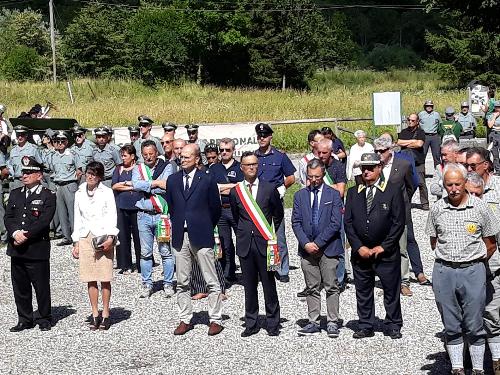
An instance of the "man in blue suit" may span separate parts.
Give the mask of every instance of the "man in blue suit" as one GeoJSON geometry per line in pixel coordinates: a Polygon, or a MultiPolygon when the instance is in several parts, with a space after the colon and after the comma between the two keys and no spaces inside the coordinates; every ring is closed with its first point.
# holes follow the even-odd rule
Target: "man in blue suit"
{"type": "Polygon", "coordinates": [[[177,300],[180,312],[180,322],[173,335],[183,335],[194,327],[190,322],[193,315],[190,291],[190,280],[193,260],[198,263],[208,287],[208,311],[210,319],[210,324],[208,332],[210,336],[216,335],[222,331],[222,304],[220,284],[217,277],[214,254],[214,229],[221,215],[221,205],[217,183],[211,174],[196,169],[200,159],[200,148],[195,144],[188,144],[181,151],[181,166],[182,170],[170,176],[167,181],[167,198],[172,226],[171,244],[174,249],[176,264],[177,287],[178,289],[177,300]]]}
{"type": "Polygon", "coordinates": [[[340,232],[341,226],[343,204],[339,192],[322,182],[325,175],[325,165],[320,159],[314,159],[307,163],[307,178],[309,186],[300,190],[295,194],[292,215],[292,227],[298,242],[302,268],[308,293],[306,299],[308,307],[309,323],[305,327],[298,331],[299,336],[306,336],[320,333],[321,291],[322,285],[326,292],[327,314],[327,336],[335,338],[339,336],[339,302],[340,290],[336,275],[339,262],[339,256],[344,253],[340,232]]]}

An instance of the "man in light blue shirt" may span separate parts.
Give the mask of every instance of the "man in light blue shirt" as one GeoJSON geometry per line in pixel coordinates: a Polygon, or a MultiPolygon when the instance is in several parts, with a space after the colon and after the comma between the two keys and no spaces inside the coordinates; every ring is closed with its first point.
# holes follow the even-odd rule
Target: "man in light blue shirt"
{"type": "MultiPolygon", "coordinates": [[[[143,197],[135,204],[139,210],[137,214],[137,222],[141,246],[141,257],[140,261],[142,284],[141,298],[149,298],[152,293],[153,283],[152,279],[153,257],[153,246],[156,234],[158,224],[166,210],[162,210],[158,205],[158,201],[165,201],[166,181],[168,176],[173,173],[173,168],[170,163],[158,158],[158,151],[154,140],[147,140],[141,143],[141,152],[144,162],[135,166],[132,173],[132,181],[124,182],[125,185],[132,186],[134,191],[138,191],[143,193],[143,197]]],[[[175,261],[171,249],[170,244],[166,242],[158,242],[158,248],[163,264],[163,289],[166,297],[170,297],[174,296],[173,279],[175,261]]]]}
{"type": "Polygon", "coordinates": [[[419,123],[420,128],[425,132],[426,138],[424,144],[424,155],[426,156],[430,146],[432,154],[435,168],[440,162],[440,152],[441,138],[438,132],[438,127],[441,122],[441,118],[439,113],[434,110],[434,105],[432,100],[427,100],[424,104],[424,110],[418,113],[419,123]]]}

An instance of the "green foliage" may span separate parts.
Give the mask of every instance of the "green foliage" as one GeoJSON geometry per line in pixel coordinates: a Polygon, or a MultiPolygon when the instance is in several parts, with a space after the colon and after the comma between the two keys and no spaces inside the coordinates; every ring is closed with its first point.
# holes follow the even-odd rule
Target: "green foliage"
{"type": "Polygon", "coordinates": [[[478,79],[488,83],[500,84],[500,24],[497,19],[500,2],[496,0],[483,0],[470,7],[470,2],[461,0],[423,0],[430,10],[437,7],[452,20],[449,26],[445,26],[438,32],[427,32],[426,41],[432,49],[432,59],[428,62],[427,67],[437,72],[443,77],[461,85],[467,84],[470,80],[478,79]]]}
{"type": "Polygon", "coordinates": [[[394,45],[376,45],[373,49],[366,57],[366,66],[379,70],[397,69],[406,68],[418,68],[422,65],[420,59],[416,53],[411,49],[394,45]]]}
{"type": "Polygon", "coordinates": [[[114,7],[107,7],[96,2],[84,7],[78,15],[66,29],[62,49],[67,62],[68,70],[74,74],[92,77],[121,77],[130,76],[132,72],[131,57],[131,50],[126,38],[124,26],[129,16],[130,9],[114,7]]]}
{"type": "Polygon", "coordinates": [[[14,80],[21,81],[34,79],[38,79],[43,76],[46,65],[41,57],[34,48],[32,48],[21,45],[22,46],[16,46],[9,50],[4,56],[1,67],[1,76],[9,80],[14,80]]]}

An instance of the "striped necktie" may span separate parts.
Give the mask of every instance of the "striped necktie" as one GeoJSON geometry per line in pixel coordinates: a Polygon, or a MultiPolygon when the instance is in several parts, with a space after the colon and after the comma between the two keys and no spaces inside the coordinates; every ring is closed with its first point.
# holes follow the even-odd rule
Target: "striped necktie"
{"type": "Polygon", "coordinates": [[[374,198],[373,194],[373,190],[374,186],[372,185],[373,186],[368,186],[368,190],[366,198],[367,214],[369,214],[372,204],[374,198]]]}

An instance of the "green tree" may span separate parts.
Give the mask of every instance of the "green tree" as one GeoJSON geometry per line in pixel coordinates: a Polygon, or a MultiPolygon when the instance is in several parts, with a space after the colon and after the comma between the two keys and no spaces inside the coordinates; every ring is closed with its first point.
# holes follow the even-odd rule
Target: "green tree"
{"type": "Polygon", "coordinates": [[[472,7],[468,1],[458,0],[423,0],[430,12],[436,7],[453,22],[443,27],[439,33],[427,32],[426,40],[433,52],[432,58],[428,64],[429,68],[438,72],[445,78],[449,79],[459,84],[465,84],[471,80],[477,79],[492,83],[500,84],[500,24],[497,19],[500,0],[485,0],[479,1],[472,7]]]}
{"type": "Polygon", "coordinates": [[[8,51],[5,56],[0,67],[0,72],[1,76],[8,80],[14,80],[21,81],[42,78],[46,72],[46,65],[43,59],[34,48],[21,45],[20,46],[16,46],[8,51]]]}
{"type": "Polygon", "coordinates": [[[126,37],[126,23],[131,13],[131,9],[107,6],[96,2],[90,4],[82,9],[78,15],[66,29],[62,49],[69,71],[75,74],[92,77],[119,77],[130,76],[132,72],[131,57],[131,49],[126,37]]]}

